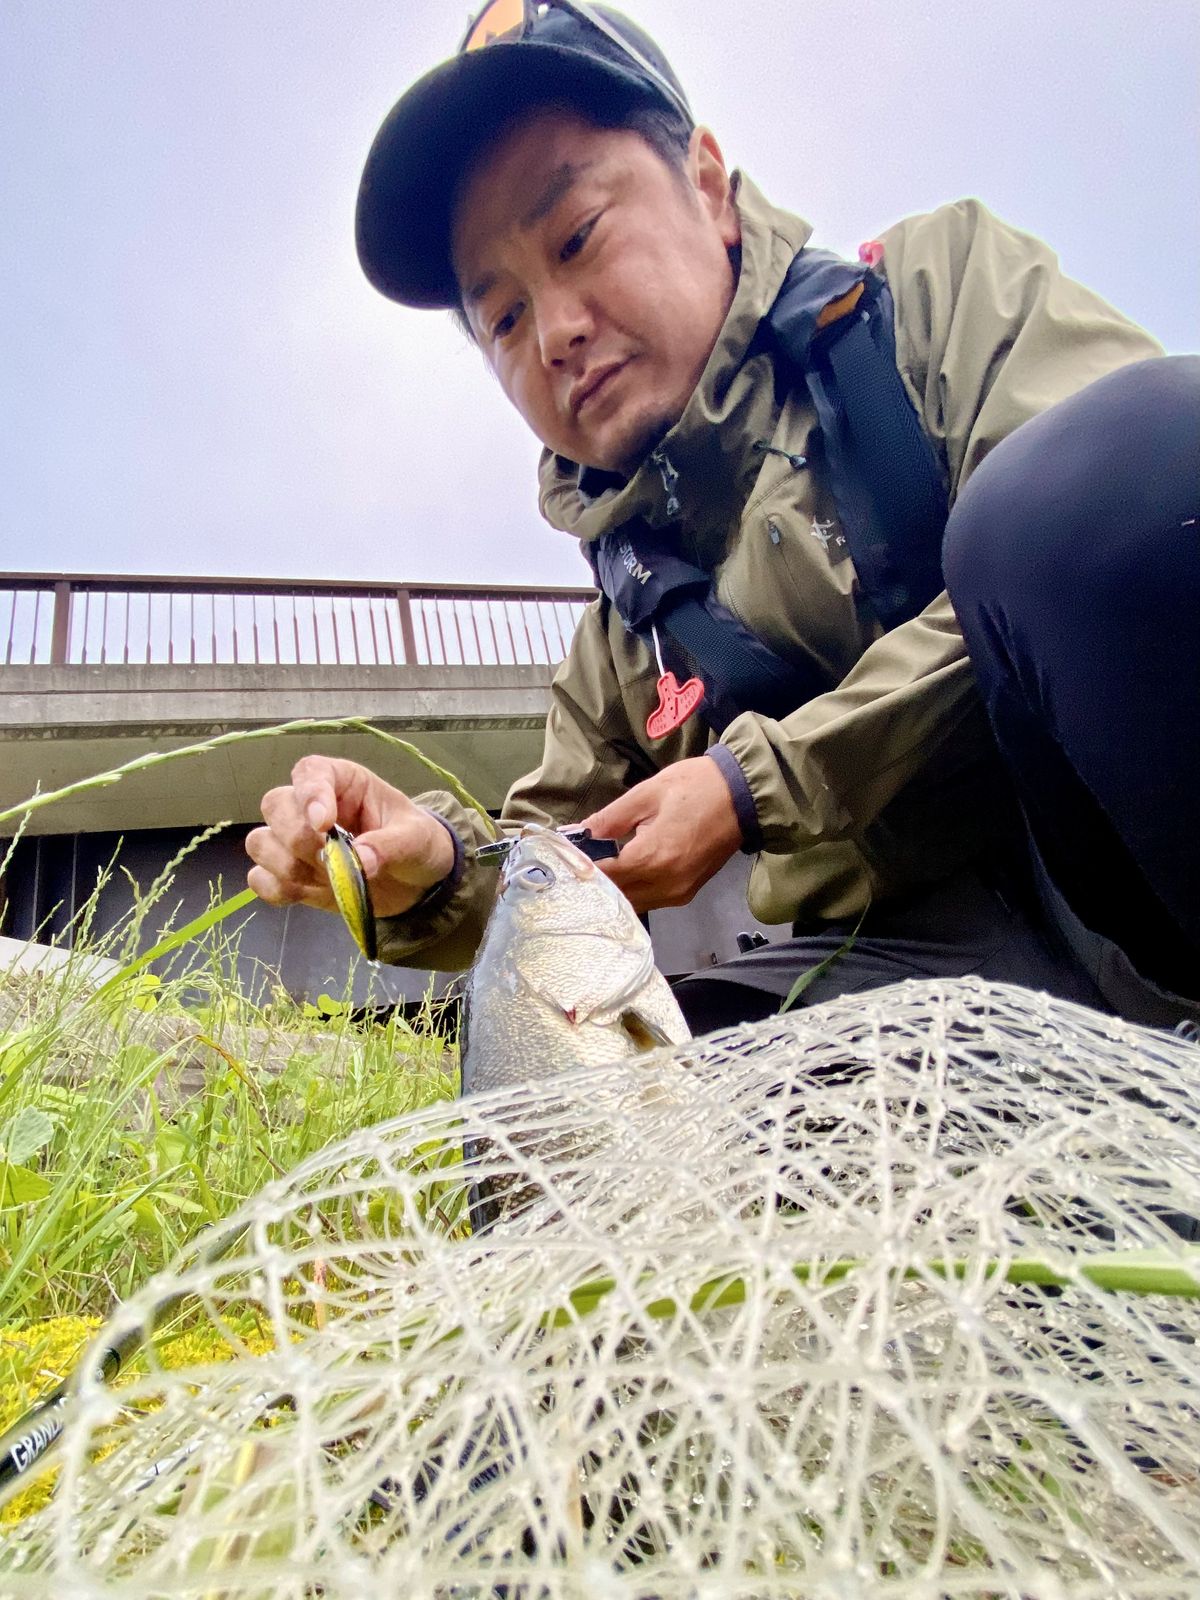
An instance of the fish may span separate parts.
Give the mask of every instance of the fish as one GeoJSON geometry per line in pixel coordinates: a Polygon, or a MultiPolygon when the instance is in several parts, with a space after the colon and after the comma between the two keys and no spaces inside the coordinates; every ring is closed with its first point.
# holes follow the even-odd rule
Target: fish
{"type": "Polygon", "coordinates": [[[666,980],[656,967],[650,937],[627,898],[612,880],[561,832],[528,824],[502,864],[498,895],[466,988],[467,1044],[462,1056],[463,1095],[537,1081],[576,1067],[602,1065],[690,1039],[691,1034],[666,980]]]}
{"type": "Polygon", "coordinates": [[[337,907],[358,947],[366,959],[373,962],[377,959],[376,925],[367,880],[350,833],[336,823],[329,830],[321,855],[337,907]]]}
{"type": "MultiPolygon", "coordinates": [[[[688,1041],[692,1036],[670,987],[655,965],[650,937],[627,898],[588,856],[559,831],[527,824],[502,863],[496,901],[467,984],[460,1051],[462,1096],[538,1083],[575,1068],[603,1067],[688,1041]]],[[[511,1211],[494,1179],[475,1183],[470,1203],[473,1225],[483,1225],[511,1211]]],[[[481,1159],[490,1141],[468,1140],[467,1163],[481,1159]]]]}

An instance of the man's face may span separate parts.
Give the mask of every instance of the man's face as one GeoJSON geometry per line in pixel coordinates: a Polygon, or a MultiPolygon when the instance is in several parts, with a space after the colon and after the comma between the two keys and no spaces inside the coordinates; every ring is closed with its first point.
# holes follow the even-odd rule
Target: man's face
{"type": "Polygon", "coordinates": [[[706,130],[694,132],[684,173],[672,170],[635,132],[597,129],[568,112],[542,111],[507,133],[470,173],[456,207],[452,251],[466,313],[479,345],[512,403],[546,447],[580,464],[629,474],[680,416],[704,369],[731,302],[735,282],[728,249],[739,241],[741,228],[718,147],[706,130]]]}

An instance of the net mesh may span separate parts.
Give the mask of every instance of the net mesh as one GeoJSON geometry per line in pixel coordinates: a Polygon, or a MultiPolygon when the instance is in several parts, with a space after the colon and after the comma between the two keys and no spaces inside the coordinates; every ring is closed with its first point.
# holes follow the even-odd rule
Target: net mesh
{"type": "Polygon", "coordinates": [[[153,1307],[170,1291],[193,1296],[175,1334],[207,1352],[183,1369],[166,1365],[161,1328],[129,1382],[112,1388],[84,1374],[66,1420],[53,1502],[10,1532],[0,1559],[0,1592],[16,1596],[429,1597],[1073,1596],[1194,1595],[1200,1582],[1200,1264],[1188,1239],[1200,1210],[1200,1048],[1044,997],[969,980],[905,984],[712,1036],[643,1060],[451,1104],[362,1131],[261,1193],[243,1209],[244,1238],[222,1258],[185,1257],[120,1312],[99,1343],[152,1323],[153,1307]],[[468,1190],[482,1178],[501,1219],[471,1235],[468,1190]]]}

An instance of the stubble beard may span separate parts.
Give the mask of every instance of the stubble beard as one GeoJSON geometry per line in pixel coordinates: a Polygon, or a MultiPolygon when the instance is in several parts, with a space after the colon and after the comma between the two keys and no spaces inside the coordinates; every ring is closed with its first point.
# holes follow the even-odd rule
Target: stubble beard
{"type": "Polygon", "coordinates": [[[678,416],[660,416],[641,421],[623,452],[621,462],[613,469],[628,479],[632,478],[652,452],[661,444],[679,420],[678,416]]]}

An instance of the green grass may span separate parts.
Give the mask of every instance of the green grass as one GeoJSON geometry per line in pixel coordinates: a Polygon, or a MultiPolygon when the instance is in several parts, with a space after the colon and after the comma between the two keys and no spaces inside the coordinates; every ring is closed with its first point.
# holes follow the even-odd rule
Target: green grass
{"type": "MultiPolygon", "coordinates": [[[[273,1177],[356,1129],[455,1094],[457,1053],[430,1005],[415,1028],[396,1018],[378,1026],[355,1024],[346,1001],[298,1002],[267,974],[250,994],[239,978],[236,947],[221,925],[254,898],[248,891],[223,900],[216,888],[208,911],[177,928],[171,886],[180,861],[216,830],[204,830],[147,886],[131,881],[133,909],[119,926],[100,936],[95,926],[100,891],[121,863],[113,861],[70,929],[71,961],[53,975],[0,973],[0,1432],[67,1375],[113,1302],[128,1296],[200,1231],[222,1220],[273,1177]],[[117,971],[97,979],[88,962],[95,954],[116,960],[117,971]]],[[[353,726],[403,750],[483,813],[461,784],[414,747],[355,719],[245,730],[170,752],[150,752],[117,769],[0,811],[0,827],[19,838],[31,813],[84,791],[117,783],[126,773],[280,732],[353,726]]],[[[45,1501],[55,1474],[51,1470],[5,1506],[0,1521],[11,1522],[45,1501]]],[[[0,857],[1,881],[16,841],[0,857]]]]}
{"type": "MultiPolygon", "coordinates": [[[[356,1129],[449,1096],[457,1090],[457,1053],[430,1006],[415,1029],[396,1017],[380,1026],[355,1024],[346,1001],[296,1002],[277,981],[258,982],[252,995],[239,980],[235,946],[221,930],[227,918],[253,900],[249,890],[224,900],[215,888],[209,909],[182,928],[173,926],[172,882],[181,860],[216,830],[201,831],[149,886],[130,881],[134,906],[121,925],[100,937],[95,930],[100,891],[120,862],[113,862],[70,927],[72,960],[52,976],[0,972],[0,1432],[69,1373],[103,1316],[207,1226],[218,1223],[273,1177],[290,1171],[302,1158],[356,1129]],[[89,956],[115,958],[118,970],[97,980],[89,956]]],[[[128,773],[281,733],[356,729],[406,753],[493,826],[485,810],[458,780],[406,741],[352,718],[237,731],[172,751],[144,753],[123,766],[0,810],[0,830],[14,838],[0,856],[0,884],[30,815],[62,800],[119,782],[128,773]]],[[[44,1501],[55,1475],[51,1470],[5,1506],[0,1521],[11,1522],[44,1501]]]]}
{"type": "MultiPolygon", "coordinates": [[[[0,972],[0,1432],[69,1373],[113,1301],[129,1296],[198,1233],[230,1215],[246,1198],[309,1155],[352,1131],[457,1093],[457,1050],[432,1003],[413,1026],[396,1016],[378,1024],[354,1022],[348,1002],[323,995],[316,1006],[296,1000],[267,978],[252,996],[238,977],[235,946],[221,925],[243,896],[220,902],[182,929],[170,929],[171,873],[145,891],[138,889],[127,921],[100,940],[92,935],[96,894],[77,918],[70,964],[53,975],[0,972]],[[99,953],[119,960],[118,973],[95,980],[86,958],[99,953]],[[170,977],[162,978],[147,969],[145,946],[170,959],[170,977]]],[[[54,1473],[42,1475],[0,1515],[6,1524],[45,1503],[54,1473]]],[[[209,1359],[228,1353],[215,1338],[209,1359]]]]}
{"type": "MultiPolygon", "coordinates": [[[[73,962],[54,978],[0,973],[0,1330],[44,1319],[96,1316],[137,1287],[204,1226],[221,1220],[272,1177],[288,1171],[310,1153],[357,1128],[454,1094],[457,1067],[452,1044],[440,1032],[432,1011],[416,1030],[398,1019],[378,1028],[356,1026],[345,1003],[305,1006],[269,980],[250,996],[238,979],[235,949],[221,931],[224,920],[253,899],[249,891],[221,901],[183,928],[173,928],[171,887],[180,860],[209,834],[195,838],[147,887],[131,882],[134,906],[122,925],[98,938],[94,923],[102,882],[73,921],[73,962]],[[120,970],[98,983],[89,980],[88,955],[115,957],[120,970]],[[168,960],[170,977],[162,980],[149,967],[168,960]]],[[[119,782],[127,773],[278,733],[354,728],[402,750],[487,818],[483,809],[458,780],[411,745],[356,718],[241,730],[177,750],[146,753],[120,767],[0,811],[0,827],[19,833],[32,813],[64,799],[119,782]]]]}
{"type": "Polygon", "coordinates": [[[74,963],[63,979],[0,976],[0,1295],[0,1324],[100,1313],[141,1284],[202,1227],[221,1220],[268,1181],[343,1134],[455,1093],[457,1064],[453,1047],[434,1022],[415,1029],[396,1017],[379,1026],[356,1026],[346,1005],[305,1006],[278,990],[257,1004],[238,985],[231,952],[214,930],[179,974],[164,982],[142,971],[122,990],[97,993],[74,963]]]}

